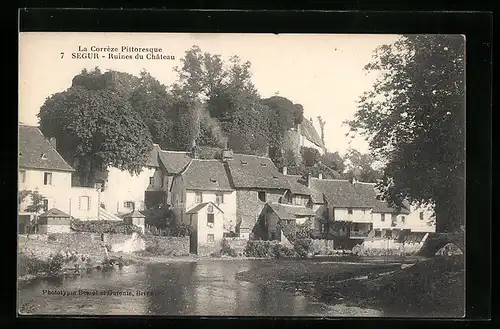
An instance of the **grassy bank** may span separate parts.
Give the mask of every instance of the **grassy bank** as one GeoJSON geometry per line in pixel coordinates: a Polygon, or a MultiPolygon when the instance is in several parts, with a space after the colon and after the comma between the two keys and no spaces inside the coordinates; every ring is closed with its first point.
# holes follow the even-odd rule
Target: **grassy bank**
{"type": "Polygon", "coordinates": [[[321,302],[335,305],[339,304],[384,310],[384,316],[454,317],[463,317],[464,297],[464,265],[462,257],[453,258],[434,258],[403,269],[398,265],[377,265],[373,266],[341,265],[343,270],[334,272],[336,264],[305,263],[284,263],[240,273],[236,276],[240,279],[294,292],[301,292],[311,295],[321,302]]]}

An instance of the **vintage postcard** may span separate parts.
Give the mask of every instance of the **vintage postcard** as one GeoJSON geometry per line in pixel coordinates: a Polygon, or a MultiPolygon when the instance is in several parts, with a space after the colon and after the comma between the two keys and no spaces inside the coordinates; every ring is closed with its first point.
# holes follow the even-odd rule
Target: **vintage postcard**
{"type": "Polygon", "coordinates": [[[80,315],[392,317],[463,318],[465,310],[465,223],[465,38],[460,35],[305,34],[77,33],[20,33],[19,48],[18,315],[80,315]]]}

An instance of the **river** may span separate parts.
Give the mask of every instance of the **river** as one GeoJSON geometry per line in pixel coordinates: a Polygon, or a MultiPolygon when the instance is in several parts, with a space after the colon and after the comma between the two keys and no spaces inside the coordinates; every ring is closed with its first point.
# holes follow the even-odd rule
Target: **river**
{"type": "MultiPolygon", "coordinates": [[[[103,271],[95,271],[76,276],[35,279],[20,286],[18,292],[19,305],[27,302],[35,306],[32,314],[43,315],[156,315],[179,316],[190,315],[207,316],[382,316],[381,311],[349,307],[342,305],[328,305],[317,301],[306,295],[278,290],[270,287],[239,280],[234,277],[237,273],[265,266],[273,266],[273,261],[265,260],[222,260],[206,259],[190,262],[179,262],[152,264],[139,264],[103,271]]],[[[331,271],[342,271],[344,267],[342,263],[331,263],[331,271]]],[[[358,266],[371,266],[366,264],[358,266]]]]}

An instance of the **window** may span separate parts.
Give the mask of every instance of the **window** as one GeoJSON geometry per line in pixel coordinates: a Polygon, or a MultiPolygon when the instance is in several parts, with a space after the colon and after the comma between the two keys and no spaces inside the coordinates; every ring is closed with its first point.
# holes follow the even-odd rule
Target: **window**
{"type": "Polygon", "coordinates": [[[381,237],[382,233],[381,235],[382,232],[379,230],[375,230],[375,232],[374,236],[377,237],[381,237]]]}
{"type": "Polygon", "coordinates": [[[385,221],[385,214],[381,214],[381,221],[385,221]]]}
{"type": "Polygon", "coordinates": [[[404,217],[406,216],[402,216],[401,218],[401,222],[404,223],[405,223],[406,218],[404,217]]]}
{"type": "Polygon", "coordinates": [[[424,212],[420,212],[419,215],[420,220],[424,220],[424,212]]]}
{"type": "Polygon", "coordinates": [[[150,177],[149,180],[149,185],[154,185],[154,177],[150,177]]]}
{"type": "Polygon", "coordinates": [[[165,179],[163,178],[165,178],[162,174],[161,179],[161,187],[165,187],[165,179]]]}
{"type": "Polygon", "coordinates": [[[225,203],[224,202],[224,194],[220,193],[216,194],[216,203],[217,205],[225,203]]]}
{"type": "Polygon", "coordinates": [[[130,209],[134,208],[134,202],[130,201],[125,201],[124,203],[124,207],[130,209]]]}
{"type": "Polygon", "coordinates": [[[24,170],[19,170],[19,181],[22,183],[26,182],[25,181],[26,175],[26,171],[24,170]]]}
{"type": "Polygon", "coordinates": [[[348,214],[353,214],[353,209],[352,208],[348,208],[348,214]]]}
{"type": "Polygon", "coordinates": [[[207,225],[211,227],[213,227],[214,223],[214,214],[207,214],[207,225]]]}
{"type": "Polygon", "coordinates": [[[52,173],[44,173],[44,185],[52,185],[52,173]]]}
{"type": "Polygon", "coordinates": [[[207,242],[214,242],[214,234],[207,234],[207,242]]]}
{"type": "Polygon", "coordinates": [[[266,202],[266,192],[263,191],[259,191],[258,193],[258,197],[260,201],[265,202],[266,202]]]}
{"type": "Polygon", "coordinates": [[[211,204],[209,204],[207,208],[207,213],[212,214],[213,214],[213,205],[211,204]]]}
{"type": "Polygon", "coordinates": [[[89,211],[90,209],[90,198],[87,196],[80,196],[79,201],[79,210],[85,211],[89,211]]]}
{"type": "Polygon", "coordinates": [[[392,215],[391,218],[391,226],[396,226],[397,224],[397,217],[396,215],[392,215]]]}
{"type": "Polygon", "coordinates": [[[43,199],[42,201],[43,207],[43,211],[46,211],[44,212],[48,211],[48,199],[43,199]]]}
{"type": "Polygon", "coordinates": [[[41,154],[41,159],[46,160],[47,159],[47,155],[44,153],[41,154]]]}
{"type": "Polygon", "coordinates": [[[198,204],[203,202],[203,197],[202,192],[196,192],[195,195],[195,203],[199,203],[198,204]]]}

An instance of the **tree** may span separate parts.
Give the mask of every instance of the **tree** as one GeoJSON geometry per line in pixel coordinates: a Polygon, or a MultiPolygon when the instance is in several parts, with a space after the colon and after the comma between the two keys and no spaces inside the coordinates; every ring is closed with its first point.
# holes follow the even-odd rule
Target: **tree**
{"type": "Polygon", "coordinates": [[[132,108],[139,114],[148,128],[152,138],[153,142],[157,143],[161,148],[167,148],[172,147],[172,143],[175,134],[174,127],[176,118],[172,116],[173,98],[167,91],[166,86],[162,85],[158,80],[151,76],[149,72],[143,70],[140,75],[140,79],[131,93],[130,99],[132,108]]]}
{"type": "Polygon", "coordinates": [[[184,129],[188,134],[196,133],[196,142],[203,146],[225,147],[227,143],[235,152],[250,154],[267,154],[267,122],[266,109],[260,102],[260,98],[251,81],[250,62],[243,62],[236,56],[231,57],[228,63],[224,63],[220,55],[207,53],[203,53],[199,47],[195,46],[188,50],[182,60],[183,66],[175,69],[179,75],[179,82],[173,87],[185,99],[195,99],[204,102],[206,106],[202,106],[195,112],[197,121],[193,126],[189,126],[193,131],[184,129]]]}
{"type": "Polygon", "coordinates": [[[380,170],[375,170],[373,167],[375,161],[375,157],[370,154],[364,154],[354,149],[349,149],[344,157],[347,161],[347,172],[345,172],[345,178],[350,180],[354,177],[358,180],[364,182],[375,183],[382,178],[383,174],[380,170]]]}
{"type": "MultiPolygon", "coordinates": [[[[85,186],[93,186],[93,172],[107,166],[111,166],[134,173],[138,173],[142,170],[152,147],[152,140],[148,128],[138,113],[133,110],[128,100],[124,99],[123,94],[100,84],[92,88],[82,86],[77,84],[64,91],[49,97],[41,108],[38,115],[40,122],[40,128],[46,137],[55,137],[58,141],[57,149],[67,160],[75,166],[80,177],[81,184],[85,186]]],[[[99,73],[92,72],[95,76],[99,76],[99,73]]]]}
{"type": "Polygon", "coordinates": [[[464,139],[464,91],[464,39],[460,36],[410,35],[402,37],[392,45],[385,45],[378,48],[375,53],[373,62],[366,65],[365,70],[378,72],[380,75],[372,90],[368,91],[360,98],[359,107],[354,119],[349,122],[353,133],[363,133],[369,140],[372,151],[386,161],[384,182],[381,186],[389,202],[393,203],[400,199],[405,198],[424,204],[433,204],[436,212],[437,231],[457,231],[464,221],[464,139]]]}
{"type": "Polygon", "coordinates": [[[29,190],[23,190],[18,192],[18,203],[20,207],[22,203],[29,195],[30,199],[30,203],[25,207],[24,211],[35,214],[34,221],[29,223],[28,234],[35,228],[38,222],[38,217],[39,213],[46,210],[44,201],[45,197],[36,190],[35,191],[29,190]]]}
{"type": "Polygon", "coordinates": [[[339,173],[343,173],[345,168],[344,160],[343,159],[340,155],[338,151],[333,153],[328,152],[321,156],[321,162],[326,166],[339,173]]]}
{"type": "Polygon", "coordinates": [[[325,144],[324,137],[324,130],[326,123],[322,118],[323,117],[319,116],[317,118],[320,126],[321,134],[321,139],[323,144],[325,144]]]}
{"type": "Polygon", "coordinates": [[[321,156],[318,150],[314,148],[305,147],[301,147],[301,153],[303,161],[305,167],[312,167],[320,161],[321,156]]]}

